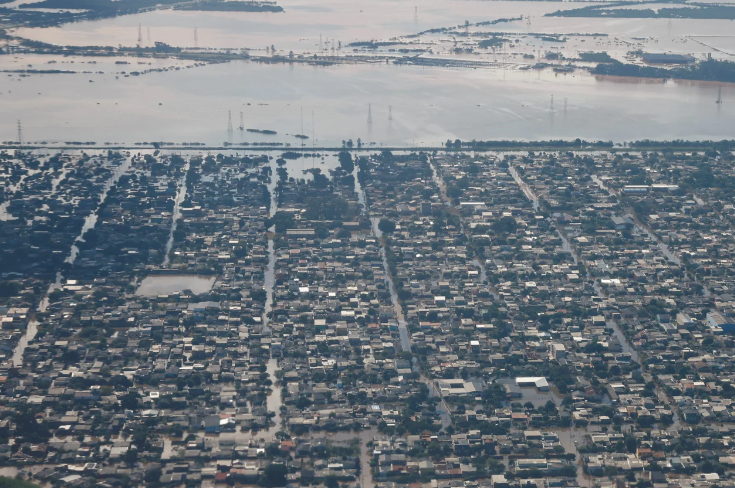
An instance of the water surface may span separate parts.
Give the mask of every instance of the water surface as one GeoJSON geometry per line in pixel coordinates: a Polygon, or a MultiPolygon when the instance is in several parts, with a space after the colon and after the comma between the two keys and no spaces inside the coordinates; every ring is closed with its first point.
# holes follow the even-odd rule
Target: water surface
{"type": "Polygon", "coordinates": [[[183,275],[159,275],[149,276],[144,279],[136,290],[136,295],[143,296],[149,296],[168,295],[186,290],[189,290],[195,294],[207,293],[212,287],[216,281],[216,277],[192,275],[183,275]]]}

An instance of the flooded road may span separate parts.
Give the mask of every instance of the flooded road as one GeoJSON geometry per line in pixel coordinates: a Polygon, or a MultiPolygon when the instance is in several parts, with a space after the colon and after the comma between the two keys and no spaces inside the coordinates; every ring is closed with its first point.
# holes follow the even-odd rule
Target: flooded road
{"type": "MultiPolygon", "coordinates": [[[[95,210],[86,217],[82,228],[78,237],[76,239],[74,243],[84,241],[84,234],[95,227],[98,219],[98,213],[100,206],[104,203],[111,188],[116,185],[121,176],[129,170],[133,162],[133,157],[125,158],[119,166],[115,168],[111,177],[106,183],[100,196],[95,210]]],[[[65,261],[67,263],[74,264],[80,249],[73,243],[69,254],[65,261]]]]}
{"type": "MultiPolygon", "coordinates": [[[[267,245],[268,261],[264,277],[264,287],[267,293],[262,322],[267,328],[269,322],[273,304],[275,283],[275,263],[276,259],[275,254],[274,236],[275,228],[267,229],[267,245]]],[[[278,185],[277,164],[275,159],[272,159],[270,163],[271,174],[270,175],[270,180],[267,186],[270,197],[270,202],[268,216],[270,219],[275,215],[278,209],[278,185]]]]}
{"type": "MultiPolygon", "coordinates": [[[[15,367],[21,367],[23,364],[23,356],[26,348],[35,337],[38,331],[38,327],[41,323],[36,319],[35,312],[29,320],[26,330],[13,350],[12,363],[15,367]]],[[[54,291],[62,287],[62,276],[60,272],[57,272],[55,283],[50,284],[45,295],[40,302],[37,308],[37,312],[41,313],[45,313],[49,304],[49,295],[54,291]]]]}
{"type": "MultiPolygon", "coordinates": [[[[468,241],[472,241],[472,235],[466,225],[458,210],[446,193],[446,184],[442,176],[440,175],[438,166],[436,162],[433,158],[429,158],[429,165],[432,171],[432,178],[440,193],[440,196],[445,205],[449,207],[453,213],[459,217],[460,229],[465,236],[467,237],[468,241]]],[[[476,257],[471,262],[480,269],[480,282],[487,285],[487,276],[485,263],[476,257]]],[[[491,290],[494,299],[497,300],[497,294],[494,289],[491,290]]]]}
{"type": "Polygon", "coordinates": [[[403,312],[394,284],[391,271],[387,259],[385,248],[385,242],[382,233],[379,228],[379,219],[374,217],[371,220],[373,233],[380,242],[380,254],[383,265],[384,271],[389,289],[391,300],[398,323],[398,328],[401,346],[403,351],[411,352],[411,345],[410,338],[403,312]]]}
{"type": "Polygon", "coordinates": [[[367,201],[365,192],[359,180],[359,169],[358,164],[354,164],[353,170],[352,174],[354,179],[354,190],[357,197],[358,203],[361,207],[361,214],[367,215],[368,211],[367,206],[367,201]]]}
{"type": "Polygon", "coordinates": [[[0,221],[17,220],[14,216],[8,212],[8,208],[11,202],[11,196],[17,192],[22,188],[25,181],[28,177],[38,172],[38,170],[28,170],[27,173],[20,175],[19,179],[16,183],[8,185],[5,192],[7,200],[0,204],[0,221]]]}
{"type": "Polygon", "coordinates": [[[266,404],[268,412],[274,412],[275,416],[270,421],[276,424],[267,430],[268,433],[274,434],[282,429],[281,407],[283,406],[282,396],[279,379],[276,376],[276,372],[278,368],[277,359],[275,358],[270,358],[267,363],[267,367],[266,371],[271,382],[271,393],[268,395],[266,404]]]}
{"type": "Polygon", "coordinates": [[[510,174],[519,186],[528,199],[531,200],[534,210],[537,211],[539,210],[539,201],[537,197],[533,191],[520,175],[515,167],[511,165],[508,169],[509,174],[510,174]]]}
{"type": "MultiPolygon", "coordinates": [[[[629,216],[633,219],[636,232],[640,235],[644,235],[658,247],[660,251],[668,261],[680,267],[686,279],[696,282],[702,286],[702,296],[709,297],[711,292],[704,282],[702,283],[694,277],[690,275],[682,265],[681,260],[654,231],[640,220],[634,211],[630,208],[629,216]]],[[[603,190],[608,192],[611,196],[618,197],[618,192],[606,186],[602,180],[597,175],[593,175],[591,179],[603,190]]]]}
{"type": "MultiPolygon", "coordinates": [[[[100,205],[104,202],[111,187],[116,184],[120,177],[127,172],[132,164],[132,158],[127,158],[116,168],[115,168],[112,175],[105,184],[99,198],[97,208],[86,218],[81,230],[71,247],[69,254],[65,262],[72,264],[74,263],[78,254],[79,250],[75,243],[83,240],[84,233],[95,226],[100,205]]],[[[17,368],[23,365],[23,357],[25,350],[29,344],[35,337],[38,331],[39,322],[37,321],[34,313],[27,326],[26,330],[13,350],[12,361],[17,368]]],[[[45,313],[49,304],[49,295],[54,291],[61,288],[63,283],[63,275],[57,271],[55,282],[50,284],[45,294],[37,306],[36,311],[41,313],[45,313]]]]}
{"type": "Polygon", "coordinates": [[[186,197],[187,191],[186,177],[189,169],[190,162],[187,160],[183,168],[183,174],[180,179],[178,186],[170,230],[165,249],[165,255],[163,263],[163,266],[168,266],[170,263],[170,254],[174,241],[174,234],[176,230],[178,221],[181,217],[181,205],[184,201],[186,197]]]}

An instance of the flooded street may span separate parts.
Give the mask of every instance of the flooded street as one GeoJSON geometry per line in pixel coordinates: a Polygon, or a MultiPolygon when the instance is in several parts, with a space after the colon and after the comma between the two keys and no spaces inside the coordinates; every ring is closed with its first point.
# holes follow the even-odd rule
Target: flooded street
{"type": "Polygon", "coordinates": [[[537,197],[533,191],[523,179],[520,175],[517,170],[514,166],[509,166],[508,171],[513,178],[519,186],[528,199],[532,202],[533,209],[537,211],[539,210],[539,201],[537,197]]]}
{"type": "MultiPolygon", "coordinates": [[[[262,322],[267,328],[270,318],[270,313],[272,309],[274,297],[275,277],[275,260],[274,227],[267,230],[267,243],[268,263],[265,270],[264,281],[264,286],[267,294],[262,322]]],[[[270,219],[275,215],[278,209],[278,177],[276,169],[277,165],[276,160],[272,159],[270,165],[271,172],[270,176],[270,180],[267,186],[270,197],[270,202],[268,216],[270,219]]]]}
{"type": "Polygon", "coordinates": [[[269,413],[272,412],[276,414],[270,421],[276,424],[267,430],[270,433],[274,434],[282,429],[281,420],[281,406],[283,405],[280,382],[276,376],[276,372],[278,368],[277,359],[273,358],[270,358],[267,363],[267,369],[266,371],[269,376],[269,380],[272,382],[271,391],[267,398],[267,409],[269,413]]]}
{"type": "MultiPolygon", "coordinates": [[[[74,242],[82,241],[85,233],[89,230],[94,229],[98,219],[98,213],[100,206],[104,203],[111,188],[116,185],[122,175],[126,173],[130,168],[133,162],[131,158],[126,157],[120,165],[114,169],[113,174],[106,183],[99,198],[98,204],[94,211],[86,217],[82,228],[79,235],[74,242]]],[[[79,252],[79,248],[73,243],[69,254],[65,261],[73,265],[75,261],[79,252]]]]}
{"type": "Polygon", "coordinates": [[[393,281],[392,274],[387,259],[385,249],[385,244],[382,233],[379,228],[379,219],[374,217],[371,220],[373,233],[380,242],[380,254],[393,307],[398,323],[398,328],[401,347],[403,351],[411,352],[411,345],[410,338],[403,312],[393,281]]]}
{"type": "MultiPolygon", "coordinates": [[[[613,330],[614,334],[622,348],[622,351],[631,355],[631,359],[636,363],[640,364],[640,358],[634,347],[630,343],[617,322],[613,320],[607,320],[606,325],[613,330]]],[[[532,190],[519,174],[516,168],[510,166],[509,172],[524,193],[533,203],[535,210],[539,210],[539,202],[538,198],[532,190]]],[[[562,249],[566,252],[570,254],[575,264],[579,263],[580,259],[577,252],[570,242],[565,233],[554,224],[553,226],[558,236],[562,242],[562,249]]],[[[589,268],[585,266],[587,279],[593,286],[598,296],[603,297],[607,295],[597,282],[589,273],[589,268]]],[[[601,186],[601,181],[597,178],[596,183],[601,186]]]]}
{"type": "Polygon", "coordinates": [[[189,163],[188,159],[183,168],[183,174],[181,177],[178,185],[171,225],[169,235],[165,249],[165,255],[163,263],[163,266],[168,266],[170,263],[170,253],[174,243],[174,234],[176,230],[178,221],[181,217],[181,205],[185,200],[187,191],[186,178],[190,163],[189,163]]]}
{"type": "MultiPolygon", "coordinates": [[[[132,159],[126,158],[118,167],[114,169],[112,175],[103,188],[99,198],[97,207],[90,215],[86,217],[81,230],[74,242],[82,241],[86,231],[94,228],[97,220],[97,213],[101,205],[105,200],[111,187],[116,184],[120,177],[128,171],[132,163],[132,159]]],[[[28,323],[26,330],[23,334],[13,350],[12,361],[13,365],[17,367],[21,367],[23,363],[23,357],[25,350],[29,344],[35,337],[38,331],[39,322],[37,321],[34,313],[28,323]]],[[[54,291],[62,287],[64,278],[60,271],[57,271],[55,281],[50,284],[45,294],[37,306],[36,311],[44,314],[49,304],[49,295],[54,291]]],[[[73,243],[65,262],[72,264],[75,262],[79,249],[73,243]]],[[[56,191],[61,178],[52,187],[52,191],[56,191]]],[[[7,211],[3,211],[7,216],[7,211]]]]}
{"type": "MultiPolygon", "coordinates": [[[[472,235],[466,226],[464,221],[459,214],[459,211],[447,195],[446,190],[446,184],[443,178],[440,174],[436,161],[431,157],[429,160],[429,165],[432,171],[432,178],[439,191],[441,200],[457,215],[460,217],[460,224],[461,230],[466,237],[468,241],[472,241],[472,235]]],[[[471,263],[478,267],[480,271],[480,283],[487,284],[487,275],[485,263],[476,257],[471,263]]],[[[497,293],[491,286],[491,292],[495,300],[497,300],[497,293]]]]}
{"type": "MultiPolygon", "coordinates": [[[[23,364],[23,356],[26,348],[35,337],[38,331],[38,327],[40,323],[36,318],[34,313],[28,323],[26,330],[13,350],[12,363],[15,367],[21,367],[23,364]]],[[[37,308],[37,312],[41,313],[45,313],[49,304],[49,295],[54,291],[62,287],[62,276],[60,272],[57,273],[55,282],[51,283],[48,288],[46,293],[40,302],[37,308]]]]}
{"type": "MultiPolygon", "coordinates": [[[[21,175],[17,183],[9,185],[5,190],[7,194],[11,195],[19,191],[23,186],[24,181],[36,171],[29,171],[28,173],[21,175]]],[[[4,221],[15,220],[16,218],[8,212],[8,208],[11,202],[8,200],[0,204],[0,221],[4,221]]]]}
{"type": "MultiPolygon", "coordinates": [[[[681,267],[685,277],[690,280],[698,282],[702,287],[702,296],[709,297],[711,292],[705,283],[700,282],[690,275],[682,265],[681,259],[670,249],[666,243],[661,240],[657,234],[646,225],[642,223],[636,214],[631,210],[630,215],[634,222],[635,226],[635,230],[638,234],[647,236],[649,240],[655,243],[666,259],[677,266],[681,267]]],[[[595,174],[591,178],[602,190],[607,191],[612,197],[619,197],[618,193],[605,185],[603,181],[595,174]]]]}

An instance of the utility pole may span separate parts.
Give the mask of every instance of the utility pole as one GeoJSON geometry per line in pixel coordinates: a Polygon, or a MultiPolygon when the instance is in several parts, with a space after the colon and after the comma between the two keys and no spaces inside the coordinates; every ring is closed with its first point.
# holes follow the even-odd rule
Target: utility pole
{"type": "Polygon", "coordinates": [[[138,37],[137,44],[139,48],[142,44],[142,31],[141,26],[139,23],[138,30],[138,37]]]}
{"type": "Polygon", "coordinates": [[[240,123],[239,130],[243,131],[244,129],[244,116],[243,111],[240,111],[240,123]]]}
{"type": "Polygon", "coordinates": [[[233,129],[232,121],[231,116],[231,111],[228,111],[228,132],[232,133],[233,129]]]}

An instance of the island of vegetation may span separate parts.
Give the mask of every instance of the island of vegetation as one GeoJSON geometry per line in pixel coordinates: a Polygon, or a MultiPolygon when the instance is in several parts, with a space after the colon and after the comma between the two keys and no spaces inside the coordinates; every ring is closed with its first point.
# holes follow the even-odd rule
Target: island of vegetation
{"type": "Polygon", "coordinates": [[[230,1],[209,0],[188,4],[176,5],[175,10],[202,11],[217,11],[240,12],[284,12],[283,8],[273,2],[243,1],[230,1]]]}
{"type": "MultiPolygon", "coordinates": [[[[180,10],[203,11],[269,12],[282,12],[283,8],[271,1],[241,1],[205,0],[197,2],[187,2],[180,0],[40,0],[35,2],[23,3],[17,9],[5,8],[0,8],[0,13],[14,25],[23,25],[31,27],[56,25],[83,20],[92,20],[139,13],[162,8],[172,8],[180,10]]],[[[0,4],[10,3],[0,0],[0,4]]]]}
{"type": "Polygon", "coordinates": [[[591,70],[591,74],[651,78],[693,80],[724,82],[735,82],[735,62],[709,59],[689,66],[683,66],[669,69],[656,67],[624,63],[614,60],[608,63],[601,63],[591,70]]]}
{"type": "Polygon", "coordinates": [[[0,476],[0,488],[40,488],[39,485],[29,482],[19,478],[9,478],[11,477],[0,476]]]}
{"type": "Polygon", "coordinates": [[[247,132],[257,133],[267,135],[276,135],[277,133],[276,131],[264,129],[247,129],[247,132]]]}
{"type": "Polygon", "coordinates": [[[702,3],[688,3],[684,7],[652,9],[611,8],[614,7],[635,5],[635,3],[625,2],[588,6],[580,8],[567,10],[559,10],[545,15],[556,17],[589,17],[622,18],[668,18],[691,19],[735,19],[735,6],[706,4],[702,3]]]}

